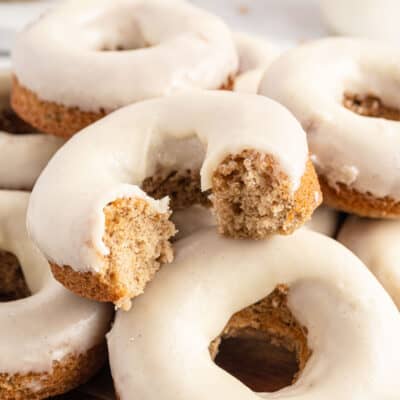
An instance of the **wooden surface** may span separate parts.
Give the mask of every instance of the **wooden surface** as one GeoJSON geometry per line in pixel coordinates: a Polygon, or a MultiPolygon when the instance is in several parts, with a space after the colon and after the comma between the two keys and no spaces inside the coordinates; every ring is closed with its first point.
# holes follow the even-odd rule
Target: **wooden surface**
{"type": "MultiPolygon", "coordinates": [[[[240,380],[253,390],[257,392],[273,392],[282,388],[290,385],[297,370],[297,363],[294,355],[284,349],[276,347],[264,342],[255,342],[254,340],[238,339],[227,339],[222,342],[216,361],[218,365],[240,380]]],[[[105,368],[93,381],[81,388],[73,392],[53,399],[54,400],[115,400],[115,396],[113,395],[112,382],[109,371],[105,368]]]]}

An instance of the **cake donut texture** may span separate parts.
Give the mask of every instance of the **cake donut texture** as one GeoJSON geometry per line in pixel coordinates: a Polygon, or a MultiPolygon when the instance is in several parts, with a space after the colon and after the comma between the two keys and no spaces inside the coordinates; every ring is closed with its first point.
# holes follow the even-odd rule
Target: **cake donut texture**
{"type": "Polygon", "coordinates": [[[18,118],[11,110],[10,105],[10,98],[12,75],[10,69],[0,68],[0,151],[1,155],[0,160],[0,189],[10,189],[31,190],[37,178],[44,167],[52,156],[65,141],[61,139],[42,134],[36,133],[32,133],[33,128],[29,126],[18,118]]]}
{"type": "Polygon", "coordinates": [[[28,211],[28,229],[33,239],[51,263],[55,277],[66,286],[81,295],[103,301],[112,301],[120,305],[130,298],[140,294],[161,264],[172,260],[172,250],[168,239],[175,234],[175,227],[169,220],[170,213],[167,196],[173,191],[176,207],[192,205],[197,199],[187,193],[187,174],[197,175],[200,186],[195,191],[211,196],[220,232],[228,236],[261,239],[272,233],[289,234],[308,220],[321,200],[317,179],[309,158],[305,133],[292,115],[282,106],[261,96],[241,94],[223,91],[196,91],[189,93],[166,97],[135,104],[119,110],[82,131],[65,144],[52,159],[40,177],[33,191],[28,211]],[[144,192],[142,185],[150,182],[155,198],[144,192]],[[182,185],[177,187],[178,177],[183,176],[182,185]],[[160,182],[160,190],[154,187],[154,182],[160,182]]]}
{"type": "Polygon", "coordinates": [[[28,204],[29,194],[21,192],[0,191],[0,248],[16,255],[21,266],[28,286],[32,295],[23,299],[0,304],[0,319],[2,328],[0,332],[0,399],[5,400],[31,400],[42,399],[68,391],[89,379],[103,364],[106,359],[104,337],[109,328],[113,310],[106,305],[92,302],[78,297],[63,288],[52,276],[47,262],[28,237],[25,226],[26,210],[28,204]]]}
{"type": "Polygon", "coordinates": [[[271,65],[260,86],[260,92],[286,106],[298,119],[307,133],[312,158],[319,174],[325,202],[329,205],[348,212],[369,217],[400,217],[400,177],[398,173],[400,166],[397,150],[400,146],[400,98],[399,93],[400,71],[398,67],[400,56],[398,49],[378,42],[348,38],[329,38],[308,43],[287,52],[271,65]]]}
{"type": "Polygon", "coordinates": [[[257,93],[259,85],[264,74],[269,65],[277,58],[280,52],[278,48],[263,38],[258,36],[240,32],[234,34],[234,38],[239,58],[239,68],[233,83],[233,90],[237,92],[253,93],[257,93]]]}
{"type": "Polygon", "coordinates": [[[237,71],[238,59],[231,32],[220,19],[182,0],[67,0],[44,16],[21,33],[17,39],[13,53],[13,62],[15,69],[12,104],[19,115],[34,126],[47,133],[68,137],[112,111],[132,103],[151,98],[169,95],[191,89],[217,89],[229,84],[230,79],[237,71]]]}
{"type": "Polygon", "coordinates": [[[396,366],[400,361],[400,320],[394,303],[357,257],[332,239],[308,230],[300,230],[287,237],[273,236],[264,241],[236,241],[218,236],[213,229],[206,229],[178,242],[176,246],[176,257],[171,267],[163,269],[148,287],[144,295],[135,299],[131,312],[117,312],[116,321],[107,337],[113,380],[120,400],[130,399],[133,393],[142,400],[161,398],[167,400],[210,400],[210,387],[214,399],[246,400],[264,398],[304,400],[336,399],[347,400],[394,400],[398,398],[400,387],[396,366]],[[294,385],[269,395],[254,392],[213,363],[212,357],[218,349],[218,341],[221,335],[257,335],[283,346],[293,346],[296,350],[301,370],[294,385]],[[153,378],[156,365],[157,379],[153,378]]]}
{"type": "Polygon", "coordinates": [[[360,258],[376,277],[392,297],[398,307],[400,308],[400,272],[398,267],[398,263],[400,252],[398,244],[400,237],[400,223],[397,221],[375,220],[371,220],[355,217],[349,217],[345,222],[338,235],[338,240],[347,247],[360,258]]]}

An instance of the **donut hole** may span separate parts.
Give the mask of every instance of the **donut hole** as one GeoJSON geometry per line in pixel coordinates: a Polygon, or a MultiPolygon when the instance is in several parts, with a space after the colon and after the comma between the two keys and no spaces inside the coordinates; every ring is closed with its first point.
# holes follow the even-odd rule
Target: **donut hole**
{"type": "Polygon", "coordinates": [[[287,298],[289,291],[288,287],[284,285],[278,285],[274,291],[267,297],[233,315],[219,337],[214,340],[209,346],[211,357],[215,360],[216,364],[235,377],[255,392],[274,392],[295,383],[306,364],[311,354],[307,344],[307,329],[299,324],[291,312],[287,304],[287,298]]]}
{"type": "Polygon", "coordinates": [[[400,110],[394,107],[387,105],[380,97],[373,94],[360,94],[349,92],[345,92],[343,96],[343,106],[353,112],[359,115],[367,117],[381,118],[394,121],[400,121],[400,110]]]}
{"type": "Polygon", "coordinates": [[[28,297],[31,294],[24,277],[21,267],[17,258],[11,253],[0,250],[0,302],[4,302],[17,300],[28,297]]]}
{"type": "Polygon", "coordinates": [[[109,43],[111,44],[104,44],[99,50],[99,51],[106,52],[116,52],[129,51],[142,49],[150,47],[149,45],[144,44],[140,45],[135,43],[136,44],[123,44],[119,43],[113,44],[109,43]]]}
{"type": "Polygon", "coordinates": [[[156,199],[161,199],[167,196],[170,198],[170,208],[175,211],[184,209],[196,204],[200,204],[208,207],[212,205],[209,199],[210,191],[201,192],[200,169],[205,157],[205,147],[195,135],[184,138],[168,138],[152,146],[150,152],[153,156],[149,158],[151,174],[142,182],[142,189],[150,196],[156,199]]]}
{"type": "Polygon", "coordinates": [[[226,157],[220,164],[213,175],[212,190],[203,192],[201,188],[200,169],[205,157],[206,149],[195,135],[183,139],[169,138],[150,147],[149,160],[149,176],[142,182],[142,189],[153,198],[160,199],[169,195],[171,209],[176,211],[198,204],[208,207],[212,205],[215,211],[220,232],[231,237],[250,237],[258,239],[265,238],[268,234],[277,232],[287,234],[303,224],[309,217],[320,199],[317,178],[311,162],[307,163],[300,187],[294,196],[290,189],[291,181],[281,170],[278,163],[269,155],[249,149],[226,157]]]}
{"type": "Polygon", "coordinates": [[[93,15],[89,15],[85,21],[83,28],[80,32],[81,40],[81,45],[85,45],[90,49],[102,52],[117,52],[138,50],[150,47],[152,45],[146,39],[139,19],[136,15],[136,10],[129,5],[125,7],[120,4],[113,5],[111,1],[109,6],[100,13],[93,15]]]}
{"type": "Polygon", "coordinates": [[[161,199],[167,196],[170,198],[170,208],[175,211],[184,209],[196,204],[200,204],[206,207],[211,207],[210,197],[210,191],[202,192],[200,181],[200,171],[188,169],[184,170],[163,171],[161,167],[156,174],[152,177],[145,179],[142,185],[143,190],[152,197],[156,199],[161,199]]]}
{"type": "Polygon", "coordinates": [[[37,132],[35,128],[34,128],[23,120],[12,110],[11,106],[7,105],[6,107],[0,107],[0,131],[17,134],[24,134],[37,132]]]}

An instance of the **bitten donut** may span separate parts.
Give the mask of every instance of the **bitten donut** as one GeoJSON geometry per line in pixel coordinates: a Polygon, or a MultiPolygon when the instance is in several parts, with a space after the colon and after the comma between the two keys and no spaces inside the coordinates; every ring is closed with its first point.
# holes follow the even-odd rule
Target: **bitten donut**
{"type": "Polygon", "coordinates": [[[358,256],[377,278],[392,297],[400,309],[400,272],[398,265],[400,254],[399,244],[400,236],[400,222],[396,221],[376,220],[371,220],[355,217],[349,217],[345,222],[338,236],[338,240],[342,243],[358,256]]]}
{"type": "Polygon", "coordinates": [[[400,390],[397,366],[400,361],[400,320],[397,309],[391,299],[358,258],[335,241],[322,235],[306,230],[300,230],[287,237],[273,236],[264,241],[235,241],[218,236],[213,229],[206,229],[177,243],[176,257],[171,267],[163,269],[150,284],[143,295],[135,299],[131,311],[117,313],[116,320],[107,338],[111,368],[115,387],[120,400],[132,399],[132,393],[142,400],[162,399],[166,400],[209,399],[254,400],[263,398],[303,400],[378,400],[397,400],[400,390]],[[220,340],[229,337],[240,337],[271,342],[297,352],[300,371],[294,384],[270,395],[254,392],[213,363],[212,357],[217,353],[220,340]]]}
{"type": "Polygon", "coordinates": [[[197,91],[189,93],[165,97],[135,104],[119,110],[82,131],[63,146],[52,159],[40,177],[33,191],[28,211],[28,229],[33,239],[51,263],[54,276],[67,287],[83,296],[120,305],[142,292],[145,285],[159,268],[161,263],[172,261],[172,251],[168,239],[176,233],[174,226],[169,220],[170,212],[166,196],[171,195],[173,209],[200,203],[211,196],[220,232],[228,236],[261,239],[273,232],[288,234],[307,221],[321,200],[317,177],[309,160],[305,133],[292,115],[282,106],[262,96],[241,94],[224,91],[197,91]]]}
{"type": "Polygon", "coordinates": [[[215,89],[228,87],[238,68],[238,58],[231,32],[220,19],[182,0],[68,0],[46,14],[20,34],[16,41],[12,56],[15,72],[12,101],[13,107],[21,117],[42,131],[64,137],[68,137],[112,111],[138,101],[172,94],[192,89],[215,89]]]}
{"type": "Polygon", "coordinates": [[[260,87],[260,92],[286,106],[298,119],[307,133],[313,160],[319,175],[325,202],[329,205],[348,212],[362,216],[387,218],[400,216],[400,158],[397,151],[400,146],[400,71],[398,67],[400,60],[400,53],[397,48],[377,42],[359,39],[345,38],[329,38],[310,42],[287,52],[271,65],[260,87]]]}
{"type": "Polygon", "coordinates": [[[32,134],[32,128],[22,121],[11,111],[10,104],[10,96],[12,76],[10,69],[0,68],[0,173],[0,189],[12,189],[31,190],[39,174],[52,156],[65,141],[61,139],[42,134],[36,133],[32,134]]]}
{"type": "Polygon", "coordinates": [[[52,276],[47,262],[28,237],[25,226],[26,210],[30,194],[22,192],[0,191],[0,248],[16,255],[19,261],[32,296],[23,299],[0,304],[0,381],[0,399],[5,400],[36,400],[63,393],[86,381],[102,366],[105,359],[104,335],[109,329],[112,311],[107,305],[91,302],[74,295],[62,287],[52,276]]]}
{"type": "Polygon", "coordinates": [[[277,58],[280,52],[278,48],[263,38],[258,36],[240,32],[234,34],[234,38],[239,58],[239,68],[233,82],[233,90],[238,92],[253,93],[257,93],[259,85],[264,74],[269,65],[277,58]]]}

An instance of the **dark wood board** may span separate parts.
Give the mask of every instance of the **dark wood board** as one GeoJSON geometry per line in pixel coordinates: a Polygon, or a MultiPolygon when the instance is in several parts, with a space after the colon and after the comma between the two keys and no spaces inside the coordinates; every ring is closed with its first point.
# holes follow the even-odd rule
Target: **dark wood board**
{"type": "MultiPolygon", "coordinates": [[[[293,377],[297,371],[297,363],[294,355],[284,349],[276,347],[267,343],[258,343],[256,348],[251,341],[243,339],[226,339],[221,345],[219,354],[215,362],[221,367],[246,384],[253,390],[259,392],[272,392],[278,390],[291,384],[293,377]]],[[[111,376],[107,368],[88,384],[68,394],[52,399],[55,400],[115,400],[113,393],[111,376]]]]}

